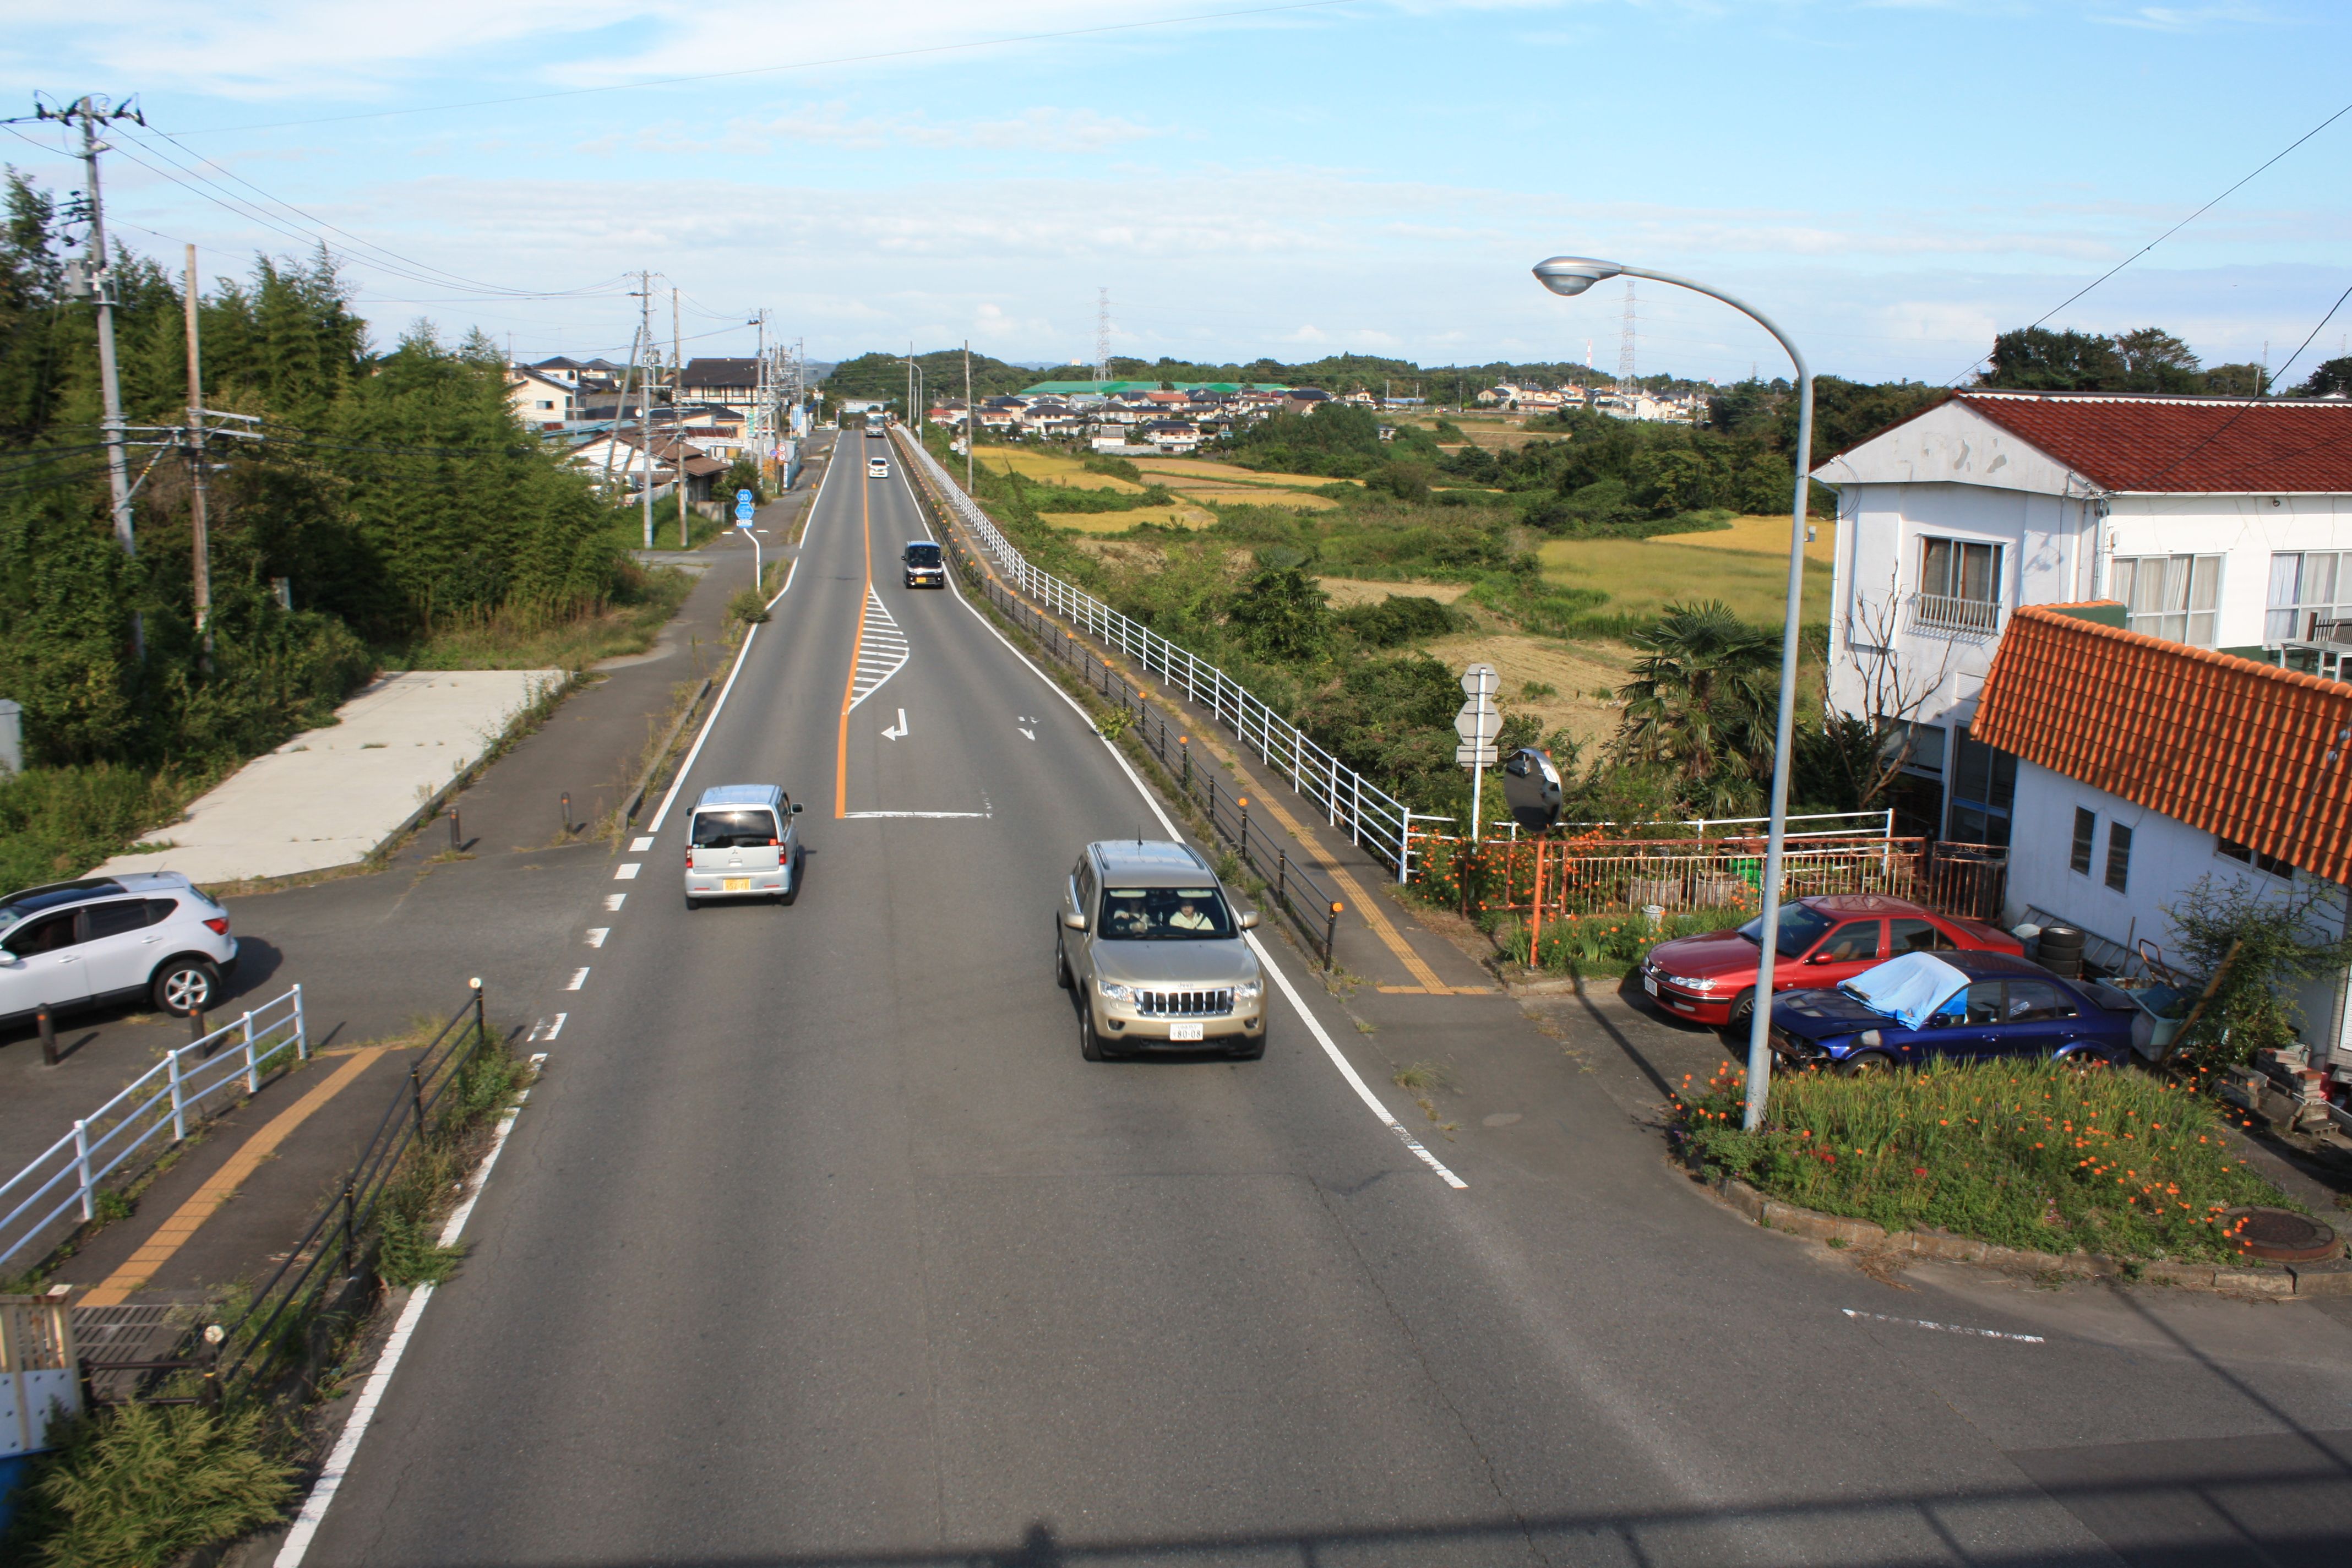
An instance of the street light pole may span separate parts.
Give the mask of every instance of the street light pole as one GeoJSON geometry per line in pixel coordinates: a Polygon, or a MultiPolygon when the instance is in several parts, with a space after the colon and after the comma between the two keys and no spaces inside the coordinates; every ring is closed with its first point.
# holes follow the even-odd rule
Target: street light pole
{"type": "Polygon", "coordinates": [[[1759,972],[1750,1011],[1744,1126],[1752,1131],[1762,1125],[1768,1102],[1771,1063],[1769,1030],[1790,783],[1809,489],[1813,387],[1807,362],[1794,342],[1769,318],[1735,297],[1685,278],[1587,258],[1554,257],[1532,269],[1549,289],[1570,297],[1610,277],[1641,278],[1681,287],[1720,300],[1750,318],[1775,338],[1793,362],[1800,398],[1791,529],[1767,850],[1761,893],[1759,972]]]}

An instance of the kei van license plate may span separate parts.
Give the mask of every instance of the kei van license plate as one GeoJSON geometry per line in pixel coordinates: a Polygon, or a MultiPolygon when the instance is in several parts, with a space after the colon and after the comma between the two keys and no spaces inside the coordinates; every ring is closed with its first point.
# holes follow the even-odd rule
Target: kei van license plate
{"type": "Polygon", "coordinates": [[[1197,1022],[1187,1023],[1178,1022],[1171,1025],[1169,1038],[1173,1042],[1201,1042],[1204,1037],[1203,1025],[1197,1022]]]}
{"type": "Polygon", "coordinates": [[[1657,980],[1654,976],[1644,974],[1643,979],[1644,989],[1650,995],[1654,996],[1659,994],[1659,987],[1657,980]]]}
{"type": "Polygon", "coordinates": [[[722,879],[722,892],[740,892],[751,890],[751,879],[746,878],[722,879]]]}

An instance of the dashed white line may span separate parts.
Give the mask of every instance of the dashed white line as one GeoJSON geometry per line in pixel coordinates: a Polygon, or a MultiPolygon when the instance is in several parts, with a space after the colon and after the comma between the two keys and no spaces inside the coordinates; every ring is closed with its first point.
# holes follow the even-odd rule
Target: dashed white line
{"type": "Polygon", "coordinates": [[[1929,1321],[1911,1320],[1842,1308],[1841,1312],[1850,1319],[1874,1321],[1961,1335],[2036,1344],[2047,1343],[2043,1336],[2014,1333],[1972,1327],[1947,1324],[1929,1321]]]}
{"type": "Polygon", "coordinates": [[[604,897],[604,907],[609,911],[617,912],[622,909],[627,895],[624,893],[611,893],[604,897]]]}
{"type": "Polygon", "coordinates": [[[557,1038],[568,1016],[568,1013],[558,1012],[550,1019],[542,1018],[535,1023],[526,1043],[537,1043],[542,1041],[552,1041],[557,1038]]]}
{"type": "Polygon", "coordinates": [[[642,853],[649,851],[653,847],[655,840],[650,835],[634,838],[631,845],[631,853],[642,853]]]}
{"type": "Polygon", "coordinates": [[[625,880],[635,879],[639,873],[642,862],[626,862],[615,867],[614,879],[625,880]]]}
{"type": "Polygon", "coordinates": [[[584,965],[577,970],[564,987],[567,991],[575,992],[582,990],[590,973],[590,969],[584,965]]]}
{"type": "Polygon", "coordinates": [[[588,928],[585,933],[586,943],[593,948],[601,948],[609,933],[610,928],[588,928]]]}

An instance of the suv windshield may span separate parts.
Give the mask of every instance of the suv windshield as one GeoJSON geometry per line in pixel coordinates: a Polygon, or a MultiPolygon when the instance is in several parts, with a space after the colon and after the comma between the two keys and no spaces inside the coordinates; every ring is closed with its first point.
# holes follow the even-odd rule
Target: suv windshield
{"type": "MultiPolygon", "coordinates": [[[[1780,910],[1776,953],[1785,957],[1798,957],[1808,952],[1832,923],[1830,917],[1801,904],[1788,904],[1780,910]]],[[[1739,928],[1739,935],[1761,946],[1762,920],[1760,915],[1739,928]]]]}
{"type": "Polygon", "coordinates": [[[1228,940],[1236,934],[1231,916],[1216,888],[1108,888],[1103,892],[1098,933],[1103,939],[1152,941],[1228,940]]]}
{"type": "Polygon", "coordinates": [[[941,563],[941,547],[935,543],[913,543],[907,548],[906,560],[908,564],[921,567],[939,566],[941,563]]]}
{"type": "Polygon", "coordinates": [[[696,813],[691,826],[691,845],[696,847],[708,848],[767,847],[779,841],[774,816],[763,807],[735,810],[707,811],[696,813]]]}

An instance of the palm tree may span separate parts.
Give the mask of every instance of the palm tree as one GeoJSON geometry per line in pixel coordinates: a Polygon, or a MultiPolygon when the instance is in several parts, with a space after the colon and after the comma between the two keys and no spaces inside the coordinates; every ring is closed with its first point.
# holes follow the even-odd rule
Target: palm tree
{"type": "Polygon", "coordinates": [[[1703,788],[1718,796],[1728,784],[1736,794],[1769,767],[1780,649],[1776,634],[1742,622],[1726,604],[1711,602],[1668,605],[1660,618],[1632,639],[1643,652],[1632,668],[1633,679],[1619,689],[1624,707],[1616,749],[1629,762],[1670,764],[1687,788],[1703,788]]]}

